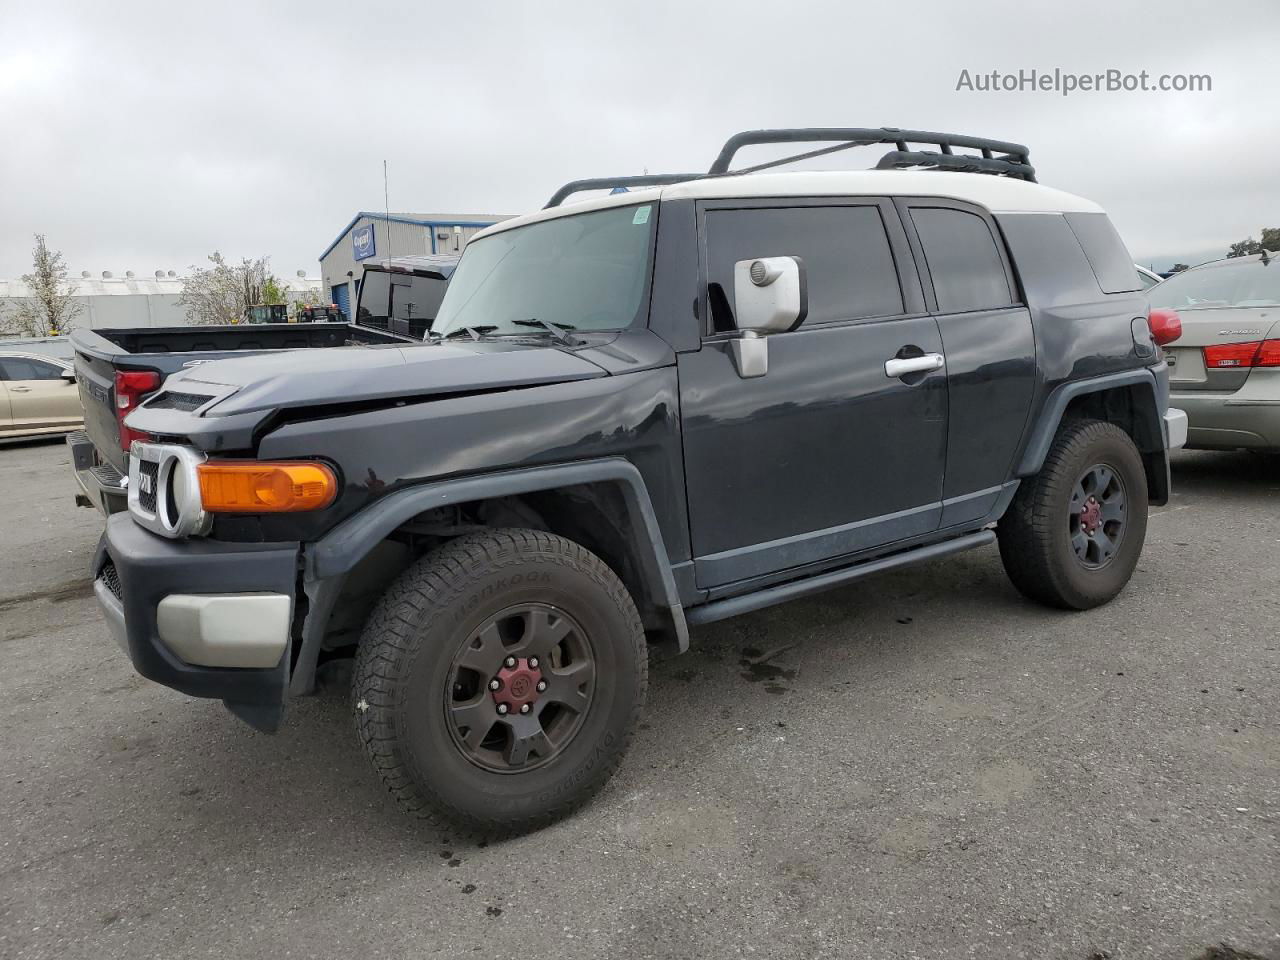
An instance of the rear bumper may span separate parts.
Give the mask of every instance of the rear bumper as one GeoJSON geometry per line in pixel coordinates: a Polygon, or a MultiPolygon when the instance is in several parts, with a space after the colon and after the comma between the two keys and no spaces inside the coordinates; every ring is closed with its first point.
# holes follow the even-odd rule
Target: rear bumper
{"type": "Polygon", "coordinates": [[[177,541],[156,536],[138,526],[128,514],[110,516],[93,562],[94,590],[111,633],[142,676],[192,696],[223,699],[232,710],[258,727],[272,730],[279,720],[287,688],[297,572],[298,544],[232,544],[197,540],[177,541]]]}
{"type": "Polygon", "coordinates": [[[122,484],[124,478],[111,464],[98,464],[94,445],[84,430],[68,434],[66,439],[76,480],[82,492],[76,501],[84,505],[94,507],[107,516],[127,510],[126,488],[122,484]]]}
{"type": "Polygon", "coordinates": [[[1187,447],[1195,449],[1236,449],[1241,448],[1265,450],[1280,449],[1280,398],[1243,397],[1239,391],[1231,394],[1192,392],[1172,393],[1170,399],[1171,404],[1185,411],[1188,419],[1187,447]]]}

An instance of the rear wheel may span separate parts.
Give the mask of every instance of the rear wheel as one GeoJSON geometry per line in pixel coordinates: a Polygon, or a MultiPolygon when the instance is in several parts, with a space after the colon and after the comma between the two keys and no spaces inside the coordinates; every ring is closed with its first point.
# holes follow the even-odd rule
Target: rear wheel
{"type": "Polygon", "coordinates": [[[1031,599],[1059,608],[1086,609],[1111,601],[1129,581],[1145,541],[1148,505],[1146,478],[1141,457],[1131,438],[1116,426],[1101,421],[1080,420],[1062,426],[1039,474],[1024,480],[997,531],[1003,565],[1016,588],[1031,599]]]}
{"type": "Polygon", "coordinates": [[[642,705],[647,679],[646,641],[633,601],[613,571],[589,550],[563,538],[531,530],[493,530],[456,539],[411,566],[381,599],[362,635],[352,680],[358,732],[378,772],[404,808],[422,818],[447,820],[476,835],[501,835],[535,829],[576,809],[606,782],[623,757],[642,705]]]}

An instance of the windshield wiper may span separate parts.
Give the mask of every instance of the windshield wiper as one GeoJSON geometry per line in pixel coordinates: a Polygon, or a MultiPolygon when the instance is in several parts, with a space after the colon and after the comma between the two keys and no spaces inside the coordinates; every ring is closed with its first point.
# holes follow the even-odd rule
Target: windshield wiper
{"type": "Polygon", "coordinates": [[[563,323],[557,323],[537,318],[512,321],[513,325],[539,327],[549,333],[559,342],[569,346],[576,346],[580,342],[566,331],[572,331],[577,329],[574,325],[563,323]]]}
{"type": "Polygon", "coordinates": [[[479,325],[477,326],[466,326],[457,328],[439,336],[439,340],[446,340],[454,338],[464,334],[470,336],[473,341],[478,341],[483,339],[486,334],[498,329],[496,325],[479,325]]]}

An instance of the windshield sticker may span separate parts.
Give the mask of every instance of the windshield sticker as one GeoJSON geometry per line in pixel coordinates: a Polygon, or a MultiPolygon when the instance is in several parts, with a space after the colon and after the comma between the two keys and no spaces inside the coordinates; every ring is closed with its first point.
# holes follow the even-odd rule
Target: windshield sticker
{"type": "Polygon", "coordinates": [[[634,214],[633,219],[633,225],[642,225],[647,224],[651,207],[647,205],[637,209],[634,214]]]}

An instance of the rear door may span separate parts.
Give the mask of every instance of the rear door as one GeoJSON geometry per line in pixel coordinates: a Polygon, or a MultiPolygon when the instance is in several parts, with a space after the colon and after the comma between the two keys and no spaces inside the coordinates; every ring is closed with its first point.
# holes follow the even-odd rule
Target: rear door
{"type": "Polygon", "coordinates": [[[998,502],[1003,484],[1007,481],[1032,403],[1036,372],[1035,340],[1029,309],[1022,303],[999,229],[985,209],[961,202],[933,198],[897,201],[919,267],[926,302],[936,316],[946,354],[949,412],[942,527],[985,518],[998,502]]]}
{"type": "Polygon", "coordinates": [[[716,587],[840,557],[931,532],[938,526],[946,435],[945,369],[890,376],[886,361],[930,355],[942,362],[942,345],[935,319],[926,314],[901,224],[888,200],[789,199],[705,202],[699,208],[703,266],[701,316],[709,319],[699,351],[679,354],[679,379],[688,503],[696,579],[699,587],[716,587]],[[738,260],[795,255],[803,261],[809,297],[809,315],[796,331],[768,336],[768,369],[765,376],[743,379],[732,361],[733,267],[738,260]]]}
{"type": "Polygon", "coordinates": [[[75,382],[64,378],[67,368],[48,360],[10,355],[0,358],[0,367],[7,389],[13,430],[24,430],[78,426],[84,420],[75,382]]]}

